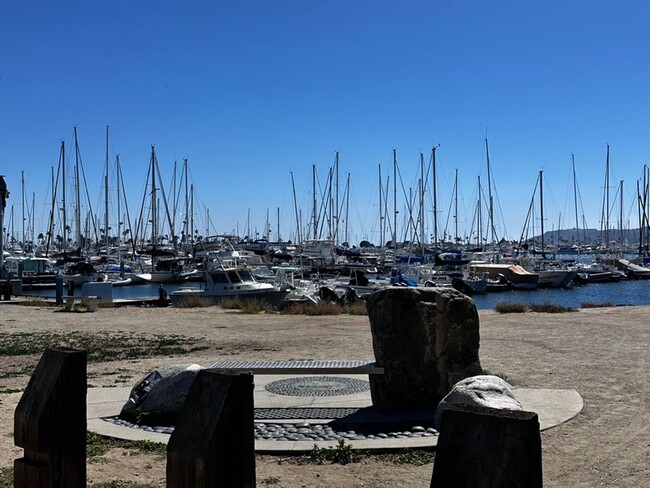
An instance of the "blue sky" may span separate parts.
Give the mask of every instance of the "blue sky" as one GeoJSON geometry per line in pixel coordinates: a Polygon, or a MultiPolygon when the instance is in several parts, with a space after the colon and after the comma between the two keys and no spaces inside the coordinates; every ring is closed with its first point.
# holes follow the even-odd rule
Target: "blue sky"
{"type": "MultiPolygon", "coordinates": [[[[252,228],[262,232],[268,208],[275,233],[278,207],[282,238],[296,238],[290,171],[294,176],[298,204],[305,222],[311,211],[312,164],[316,164],[321,189],[338,150],[341,193],[348,173],[351,181],[348,217],[349,241],[378,240],[378,164],[392,181],[392,150],[396,149],[401,178],[398,205],[401,217],[406,216],[404,193],[418,187],[420,150],[428,163],[432,146],[437,145],[439,229],[448,223],[454,176],[458,168],[459,233],[466,235],[476,206],[478,177],[487,186],[485,140],[487,134],[497,199],[498,234],[517,240],[521,234],[539,170],[544,170],[545,229],[574,227],[571,157],[574,153],[584,218],[590,227],[599,228],[602,209],[606,147],[610,143],[612,226],[618,225],[617,186],[624,180],[624,221],[636,228],[635,188],[650,153],[650,55],[649,4],[643,1],[557,0],[534,1],[282,1],[117,1],[17,2],[0,2],[0,174],[5,174],[15,215],[22,215],[21,174],[24,170],[27,201],[35,200],[36,232],[44,230],[50,205],[51,168],[58,163],[60,140],[70,149],[75,125],[93,209],[101,208],[106,126],[110,126],[110,167],[119,153],[132,217],[140,211],[152,143],[168,189],[175,163],[188,158],[195,191],[195,220],[204,235],[206,209],[211,213],[210,233],[245,232],[249,208],[252,228]]],[[[431,188],[427,193],[427,235],[432,233],[431,188]]],[[[68,151],[68,165],[74,165],[73,151],[68,151]]]]}

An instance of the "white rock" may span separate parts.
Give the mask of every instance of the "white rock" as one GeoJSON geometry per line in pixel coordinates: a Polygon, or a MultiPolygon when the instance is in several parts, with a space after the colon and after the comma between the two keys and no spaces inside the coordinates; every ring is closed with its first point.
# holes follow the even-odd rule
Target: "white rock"
{"type": "Polygon", "coordinates": [[[474,405],[499,409],[522,411],[522,407],[513,394],[511,385],[499,377],[488,375],[479,375],[464,379],[455,384],[451,391],[444,397],[437,407],[434,418],[434,427],[439,430],[443,411],[451,405],[460,404],[474,405]]]}

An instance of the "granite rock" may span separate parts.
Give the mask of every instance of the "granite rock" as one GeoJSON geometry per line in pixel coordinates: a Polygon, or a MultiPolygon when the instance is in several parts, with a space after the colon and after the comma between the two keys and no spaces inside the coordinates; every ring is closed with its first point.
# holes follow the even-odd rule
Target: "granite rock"
{"type": "Polygon", "coordinates": [[[121,410],[120,417],[133,421],[143,422],[148,424],[159,423],[170,425],[174,423],[186,399],[193,381],[198,373],[203,367],[196,364],[182,364],[162,367],[138,381],[131,391],[129,398],[121,410]]]}
{"type": "Polygon", "coordinates": [[[433,411],[438,403],[458,381],[482,372],[478,355],[480,342],[478,312],[471,298],[451,288],[425,288],[389,287],[371,294],[366,300],[372,335],[374,354],[378,365],[385,368],[384,375],[370,375],[371,394],[374,407],[384,411],[392,411],[413,408],[429,408],[433,411]]]}

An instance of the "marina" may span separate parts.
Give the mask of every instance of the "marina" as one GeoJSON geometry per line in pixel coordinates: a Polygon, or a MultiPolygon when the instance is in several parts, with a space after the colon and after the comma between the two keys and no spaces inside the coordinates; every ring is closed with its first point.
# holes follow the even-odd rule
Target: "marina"
{"type": "MultiPolygon", "coordinates": [[[[610,302],[616,306],[633,306],[650,305],[650,280],[628,280],[615,283],[594,283],[583,286],[575,286],[569,289],[547,288],[532,290],[515,290],[499,293],[488,293],[472,296],[478,309],[493,309],[497,303],[506,301],[527,304],[542,304],[546,302],[573,308],[580,308],[583,303],[601,304],[605,302],[610,302]]],[[[137,300],[141,299],[156,300],[159,295],[159,284],[135,284],[128,286],[113,287],[113,300],[137,300]]],[[[53,289],[24,291],[24,295],[40,297],[55,298],[55,293],[53,289]]],[[[167,293],[171,294],[179,288],[187,287],[188,284],[171,283],[163,285],[167,293]]],[[[200,287],[199,282],[190,285],[200,287]]]]}

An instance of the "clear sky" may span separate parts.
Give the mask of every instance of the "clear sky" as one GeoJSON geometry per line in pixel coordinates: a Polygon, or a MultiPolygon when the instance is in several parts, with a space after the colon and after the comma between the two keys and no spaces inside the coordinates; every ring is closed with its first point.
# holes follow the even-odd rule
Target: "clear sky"
{"type": "MultiPolygon", "coordinates": [[[[544,171],[545,230],[575,227],[571,160],[574,153],[582,207],[579,211],[591,228],[599,228],[604,189],[606,144],[610,144],[612,226],[618,225],[618,185],[624,180],[624,221],[637,227],[636,186],[650,155],[650,3],[642,0],[567,0],[295,1],[18,1],[0,0],[0,170],[9,185],[17,230],[22,211],[21,171],[24,175],[29,213],[34,194],[36,231],[44,231],[50,206],[51,170],[58,165],[60,140],[66,140],[68,167],[74,166],[73,129],[75,125],[92,207],[102,208],[106,126],[110,126],[109,156],[113,173],[115,156],[119,153],[132,217],[140,212],[152,143],[168,189],[175,163],[188,159],[195,192],[195,224],[205,234],[207,208],[211,217],[210,233],[245,232],[249,208],[252,227],[262,233],[268,209],[274,233],[279,208],[281,237],[295,238],[296,222],[292,196],[291,171],[304,222],[311,213],[312,163],[318,168],[319,200],[338,150],[341,194],[350,173],[348,223],[351,243],[379,240],[378,164],[392,189],[392,161],[395,148],[401,177],[398,200],[401,234],[406,213],[404,192],[417,191],[420,151],[428,163],[432,147],[437,144],[439,229],[448,219],[455,173],[458,169],[458,223],[461,235],[467,235],[476,205],[478,176],[487,193],[485,137],[489,140],[499,235],[517,239],[521,234],[539,171],[544,171]]],[[[427,235],[432,233],[432,190],[427,190],[427,235]]],[[[115,194],[115,177],[111,175],[111,195],[115,194]]]]}

